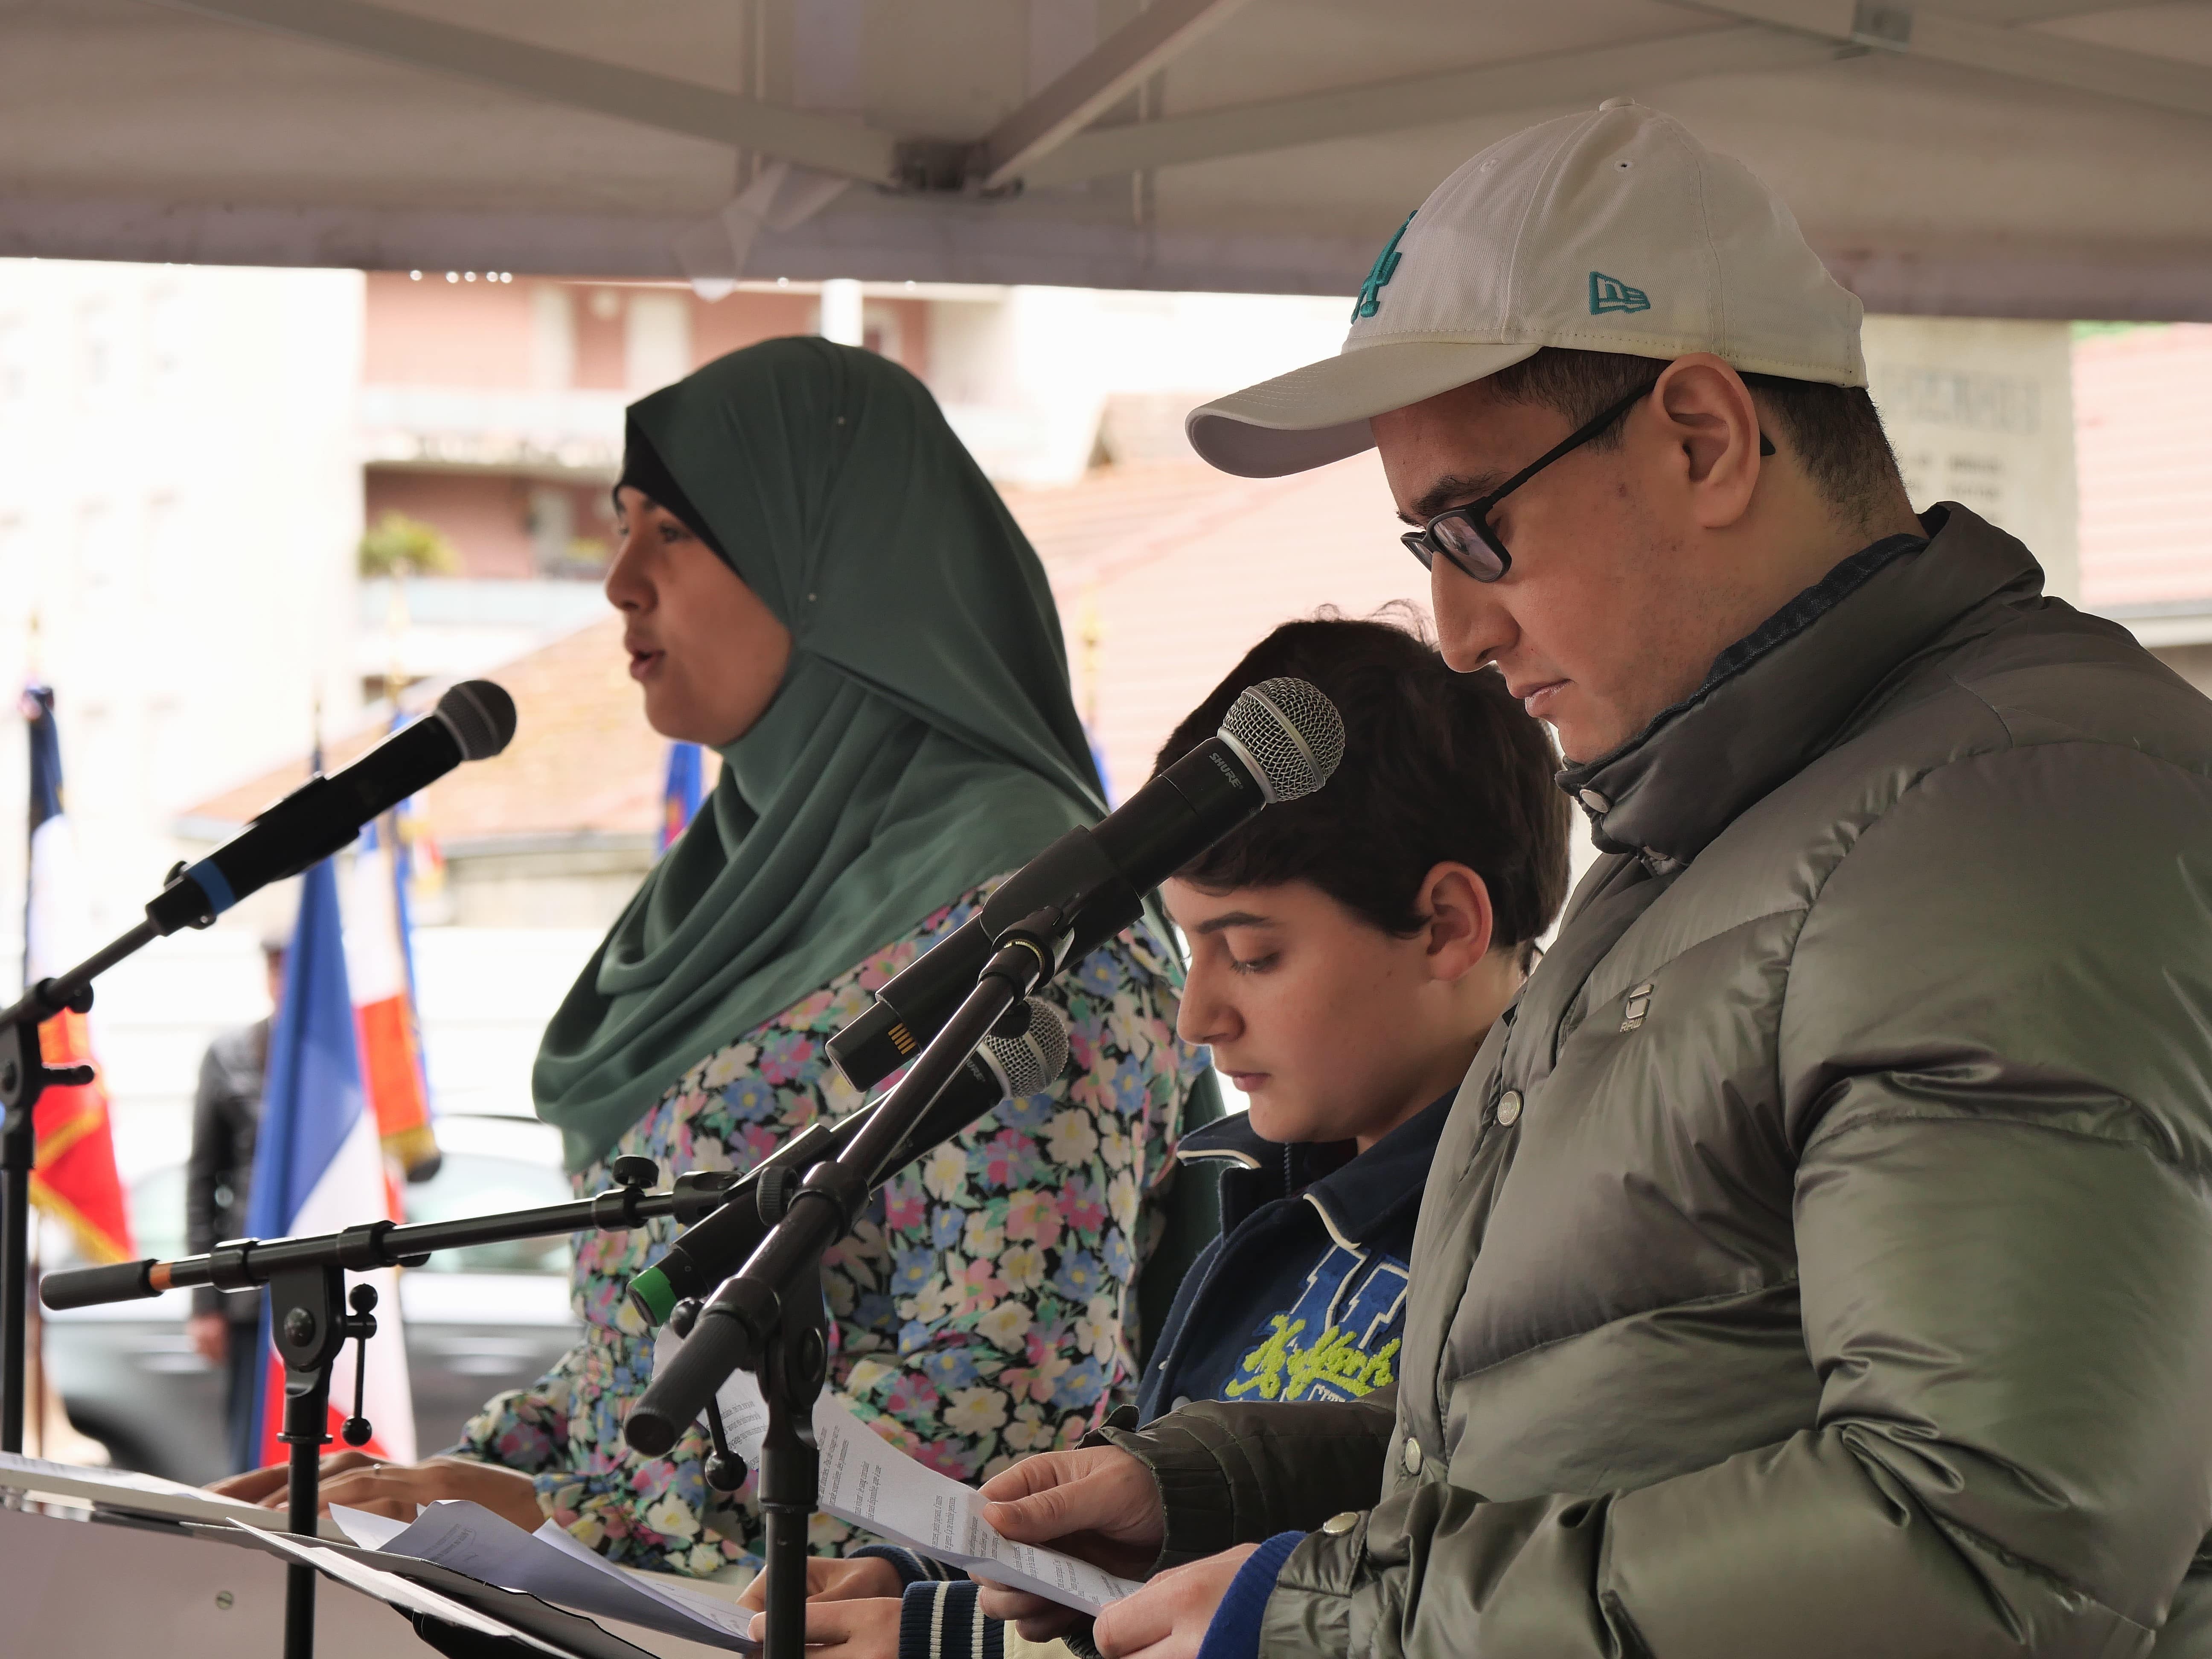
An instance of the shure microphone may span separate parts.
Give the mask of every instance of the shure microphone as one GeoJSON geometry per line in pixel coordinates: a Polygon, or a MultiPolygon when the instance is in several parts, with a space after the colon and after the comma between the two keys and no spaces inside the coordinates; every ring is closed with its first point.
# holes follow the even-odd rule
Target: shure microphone
{"type": "MultiPolygon", "coordinates": [[[[682,1298],[706,1296],[744,1263],[778,1218],[797,1179],[818,1163],[836,1158],[878,1109],[872,1104],[830,1126],[817,1119],[731,1187],[724,1205],[681,1233],[659,1261],[634,1277],[628,1286],[630,1302],[650,1329],[662,1324],[682,1298]]],[[[1070,1048],[1066,1027],[1058,1010],[1032,997],[1022,1007],[1025,1024],[1015,1035],[988,1036],[873,1180],[877,1183],[976,1121],[1001,1100],[1027,1097],[1048,1086],[1064,1070],[1070,1048]]]]}
{"type": "Polygon", "coordinates": [[[503,750],[517,726],[514,704],[505,689],[489,680],[471,680],[448,688],[429,715],[409,725],[333,775],[317,775],[256,816],[244,830],[204,859],[180,870],[145,911],[161,935],[208,921],[266,884],[289,877],[349,846],[364,825],[466,760],[483,759],[503,750]]]}
{"type": "Polygon", "coordinates": [[[929,1040],[974,987],[1001,932],[1036,909],[1062,904],[1079,892],[1091,895],[1076,913],[1064,962],[1079,961],[1139,917],[1143,895],[1266,805],[1310,794],[1326,783],[1343,756],[1344,728],[1338,710],[1317,688],[1301,679],[1279,677],[1249,687],[1236,700],[1217,735],[1198,744],[1094,827],[1071,830],[1002,884],[979,915],[880,988],[870,1009],[829,1040],[830,1060],[855,1087],[868,1089],[902,1065],[929,1040]]]}

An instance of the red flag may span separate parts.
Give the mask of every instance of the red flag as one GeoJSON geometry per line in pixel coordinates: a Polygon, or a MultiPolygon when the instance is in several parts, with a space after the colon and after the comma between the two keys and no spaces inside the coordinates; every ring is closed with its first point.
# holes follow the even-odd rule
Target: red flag
{"type": "MultiPolygon", "coordinates": [[[[99,1261],[128,1261],[136,1255],[125,1194],[114,1158],[108,1095],[94,1053],[87,1015],[65,1012],[41,1026],[41,1051],[49,1066],[94,1065],[96,1073],[89,1085],[48,1089],[40,1097],[33,1113],[38,1147],[31,1186],[33,1202],[69,1225],[84,1254],[99,1261]]],[[[35,686],[26,690],[22,708],[30,729],[30,848],[25,970],[26,985],[61,971],[88,955],[88,919],[71,829],[63,810],[61,757],[52,690],[35,686]]]]}

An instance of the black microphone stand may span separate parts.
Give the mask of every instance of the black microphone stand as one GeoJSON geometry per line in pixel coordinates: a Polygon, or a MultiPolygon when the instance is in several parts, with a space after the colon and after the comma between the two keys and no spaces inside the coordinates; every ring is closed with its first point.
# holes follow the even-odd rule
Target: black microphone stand
{"type": "Polygon", "coordinates": [[[90,1066],[53,1068],[45,1063],[40,1032],[45,1022],[64,1012],[86,1012],[93,1005],[93,979],[162,934],[155,922],[141,921],[88,959],[60,975],[42,980],[0,1014],[0,1451],[20,1455],[23,1447],[27,1353],[27,1325],[29,1272],[30,1184],[36,1156],[35,1108],[46,1088],[87,1085],[96,1074],[90,1066]]]}
{"type": "Polygon", "coordinates": [[[826,1377],[827,1353],[821,1268],[823,1252],[848,1233],[874,1188],[897,1168],[896,1152],[994,1026],[1064,962],[1069,941],[1060,907],[1034,913],[1005,931],[973,989],[876,1109],[868,1124],[834,1158],[815,1164],[789,1198],[787,1207],[744,1265],[694,1316],[684,1346],[650,1384],[624,1424],[629,1444],[649,1455],[661,1455],[702,1411],[717,1424],[716,1391],[734,1370],[753,1372],[767,1407],[767,1429],[760,1451],[758,1493],[765,1533],[765,1659],[804,1659],[807,1525],[818,1499],[818,1455],[812,1429],[813,1410],[826,1377]]]}
{"type": "MultiPolygon", "coordinates": [[[[349,1340],[364,1344],[356,1360],[354,1409],[341,1432],[350,1445],[364,1444],[371,1436],[362,1401],[366,1341],[376,1330],[374,1289],[356,1285],[349,1308],[343,1283],[345,1272],[421,1265],[437,1250],[599,1230],[624,1231],[665,1216],[687,1225],[719,1207],[739,1177],[732,1171],[692,1172],[678,1176],[667,1191],[649,1191],[659,1173],[651,1159],[623,1157],[613,1165],[617,1186],[586,1200],[501,1214],[405,1226],[384,1219],[323,1236],[225,1242],[206,1255],[166,1262],[148,1260],[61,1272],[46,1277],[40,1296],[48,1308],[66,1309],[155,1297],[171,1288],[210,1285],[230,1291],[267,1286],[272,1340],[285,1368],[282,1439],[288,1446],[288,1527],[295,1535],[317,1535],[320,1450],[326,1443],[331,1375],[349,1340]]],[[[315,1569],[297,1563],[288,1567],[284,1659],[313,1659],[315,1569]]]]}

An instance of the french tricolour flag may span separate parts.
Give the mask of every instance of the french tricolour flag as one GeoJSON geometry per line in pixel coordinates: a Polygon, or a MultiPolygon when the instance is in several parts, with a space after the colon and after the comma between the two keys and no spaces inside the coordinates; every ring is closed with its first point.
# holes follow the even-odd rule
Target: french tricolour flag
{"type": "Polygon", "coordinates": [[[345,956],[356,1020],[362,1076],[386,1155],[410,1178],[422,1179],[435,1172],[440,1155],[431,1122],[411,969],[404,854],[395,812],[370,823],[357,846],[348,890],[345,919],[345,956]]]}
{"type": "MultiPolygon", "coordinates": [[[[248,1235],[264,1238],[326,1232],[398,1214],[364,1084],[354,1002],[350,993],[336,874],[327,860],[305,873],[298,921],[286,962],[283,996],[271,1032],[248,1215],[248,1235]]],[[[365,1413],[375,1431],[366,1450],[405,1462],[415,1458],[415,1432],[395,1272],[382,1270],[361,1276],[377,1287],[379,1334],[368,1344],[365,1413]]],[[[282,1462],[283,1370],[270,1346],[264,1309],[258,1442],[264,1463],[282,1462]]],[[[354,1366],[351,1346],[332,1370],[330,1431],[334,1439],[352,1404],[354,1366]]]]}

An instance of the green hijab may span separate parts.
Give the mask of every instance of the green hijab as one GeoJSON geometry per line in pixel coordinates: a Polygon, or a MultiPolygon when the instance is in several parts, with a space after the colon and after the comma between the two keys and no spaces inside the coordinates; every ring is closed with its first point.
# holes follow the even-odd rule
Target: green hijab
{"type": "Polygon", "coordinates": [[[791,631],[794,649],[784,681],[758,722],[720,752],[725,766],[711,799],[642,884],[548,1025],[532,1076],[539,1116],[561,1128],[572,1171],[599,1159],[690,1068],[913,929],[927,915],[1103,811],[1097,770],[1072,700],[1057,616],[1040,562],[998,496],[915,377],[871,352],[793,337],[735,351],[631,406],[629,477],[691,526],[791,631]]]}

